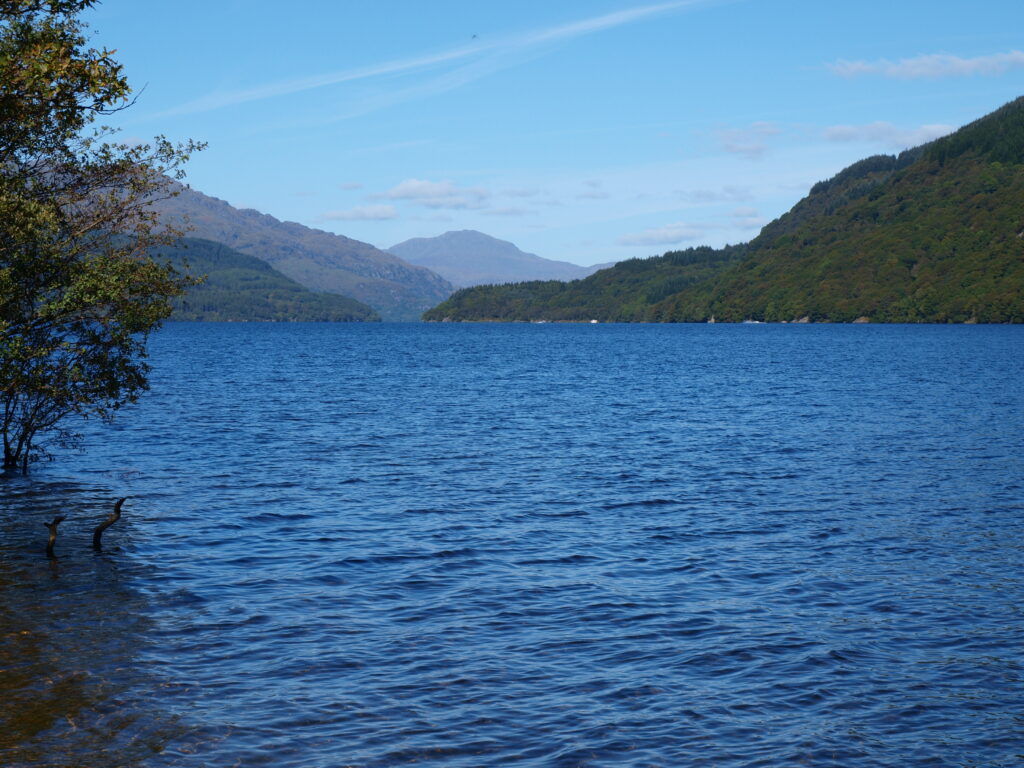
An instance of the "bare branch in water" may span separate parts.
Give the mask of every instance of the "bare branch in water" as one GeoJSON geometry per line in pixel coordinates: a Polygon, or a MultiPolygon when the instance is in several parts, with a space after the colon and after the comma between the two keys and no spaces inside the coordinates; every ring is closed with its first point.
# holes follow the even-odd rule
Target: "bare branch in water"
{"type": "Polygon", "coordinates": [[[67,518],[62,515],[57,515],[52,522],[43,524],[49,529],[49,536],[46,551],[48,558],[55,558],[54,547],[57,535],[57,529],[59,524],[67,518]]]}
{"type": "Polygon", "coordinates": [[[122,505],[129,497],[122,497],[115,504],[114,509],[102,523],[95,528],[93,538],[93,548],[99,552],[102,548],[101,537],[105,530],[120,519],[122,505]]]}

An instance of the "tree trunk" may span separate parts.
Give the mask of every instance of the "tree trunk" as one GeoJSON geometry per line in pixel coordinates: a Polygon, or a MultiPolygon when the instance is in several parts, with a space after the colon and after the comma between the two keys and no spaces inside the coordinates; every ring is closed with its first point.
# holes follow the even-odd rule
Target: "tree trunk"
{"type": "Polygon", "coordinates": [[[27,474],[28,470],[29,458],[31,451],[31,437],[22,436],[17,442],[10,441],[5,434],[4,445],[4,452],[3,469],[20,469],[23,474],[27,474]]]}
{"type": "Polygon", "coordinates": [[[23,449],[19,450],[13,450],[9,447],[5,446],[4,452],[3,469],[20,469],[23,474],[27,474],[28,452],[23,449]]]}

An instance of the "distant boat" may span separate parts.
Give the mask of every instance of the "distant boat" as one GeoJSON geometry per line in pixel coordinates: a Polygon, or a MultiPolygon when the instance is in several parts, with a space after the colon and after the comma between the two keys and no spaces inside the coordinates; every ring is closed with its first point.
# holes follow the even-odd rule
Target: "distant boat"
{"type": "Polygon", "coordinates": [[[590,322],[590,324],[597,324],[600,322],[596,319],[592,319],[590,322]]]}

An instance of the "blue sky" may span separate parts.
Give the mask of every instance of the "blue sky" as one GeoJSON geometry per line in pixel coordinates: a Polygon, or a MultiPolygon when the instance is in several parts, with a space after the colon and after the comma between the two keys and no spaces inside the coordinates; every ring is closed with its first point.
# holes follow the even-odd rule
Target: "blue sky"
{"type": "Polygon", "coordinates": [[[1019,0],[695,0],[641,3],[634,0],[296,0],[290,4],[257,0],[107,0],[88,14],[96,44],[114,48],[138,94],[138,102],[113,120],[127,139],[192,138],[210,143],[189,165],[189,184],[205,193],[288,220],[346,235],[382,247],[455,229],[478,229],[545,257],[589,265],[695,245],[743,242],[801,198],[812,184],[871,154],[897,152],[952,130],[1024,94],[1024,4],[1019,0]]]}

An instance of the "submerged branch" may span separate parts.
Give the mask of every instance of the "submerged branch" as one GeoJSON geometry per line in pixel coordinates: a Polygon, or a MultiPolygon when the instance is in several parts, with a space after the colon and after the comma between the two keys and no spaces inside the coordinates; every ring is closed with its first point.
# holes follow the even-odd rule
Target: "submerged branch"
{"type": "Polygon", "coordinates": [[[114,509],[108,516],[106,520],[101,523],[95,528],[93,536],[93,548],[98,551],[102,549],[101,537],[105,530],[120,519],[122,505],[129,497],[122,497],[115,504],[114,509]]]}
{"type": "Polygon", "coordinates": [[[61,515],[59,515],[54,517],[53,521],[45,524],[49,531],[49,536],[46,551],[48,558],[55,558],[54,547],[57,535],[57,529],[59,524],[67,518],[61,515]]]}

